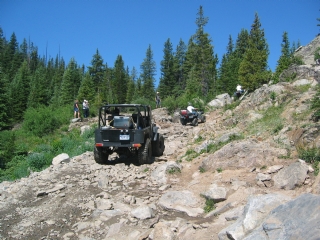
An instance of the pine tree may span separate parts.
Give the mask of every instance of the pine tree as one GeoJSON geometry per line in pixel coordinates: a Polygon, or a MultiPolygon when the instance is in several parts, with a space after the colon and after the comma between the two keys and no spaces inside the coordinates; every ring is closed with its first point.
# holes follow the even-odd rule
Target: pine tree
{"type": "Polygon", "coordinates": [[[38,48],[31,43],[30,49],[29,60],[29,65],[30,73],[33,74],[36,70],[38,66],[39,63],[38,48]]]}
{"type": "Polygon", "coordinates": [[[53,76],[51,85],[51,89],[53,89],[53,94],[50,100],[50,103],[54,105],[56,105],[60,104],[60,99],[61,85],[65,68],[65,63],[62,57],[61,61],[57,55],[56,57],[54,67],[55,71],[53,76]]]}
{"type": "Polygon", "coordinates": [[[133,67],[129,78],[127,94],[126,98],[126,102],[128,103],[132,103],[133,98],[134,100],[134,96],[136,89],[136,85],[137,73],[135,67],[133,67]]]}
{"type": "Polygon", "coordinates": [[[101,94],[96,94],[96,99],[95,101],[97,105],[105,104],[106,103],[115,103],[117,102],[117,98],[115,88],[113,84],[113,78],[114,70],[106,65],[104,75],[102,81],[103,79],[101,90],[101,94]]]}
{"type": "Polygon", "coordinates": [[[69,63],[64,73],[61,86],[61,96],[60,100],[62,105],[66,104],[70,104],[76,99],[79,89],[81,82],[81,76],[75,60],[72,58],[69,63]]]}
{"type": "Polygon", "coordinates": [[[201,85],[199,85],[199,79],[197,78],[197,74],[194,66],[189,72],[188,76],[187,77],[187,82],[186,86],[185,93],[188,97],[190,99],[196,98],[200,96],[202,91],[201,85]]]}
{"type": "Polygon", "coordinates": [[[261,27],[261,24],[257,13],[256,12],[254,21],[251,27],[250,35],[248,43],[248,47],[244,55],[244,58],[241,63],[239,69],[239,79],[244,89],[253,90],[261,86],[262,84],[267,83],[270,77],[270,73],[267,69],[267,63],[269,52],[268,46],[264,35],[264,31],[261,27]]]}
{"type": "Polygon", "coordinates": [[[116,95],[117,102],[115,103],[125,103],[126,99],[127,91],[127,79],[125,70],[124,66],[124,62],[121,55],[118,55],[114,65],[113,78],[113,84],[116,95]]]}
{"type": "Polygon", "coordinates": [[[104,63],[103,65],[103,60],[100,54],[98,48],[93,56],[93,58],[91,61],[91,66],[88,67],[89,71],[95,86],[95,90],[98,95],[100,95],[102,94],[101,90],[103,83],[105,68],[104,63]]]}
{"type": "Polygon", "coordinates": [[[213,91],[214,83],[216,79],[217,74],[216,67],[218,57],[214,56],[213,47],[211,44],[211,39],[209,38],[209,34],[204,32],[204,26],[208,23],[208,18],[204,16],[203,9],[201,5],[197,14],[196,22],[197,28],[196,32],[190,39],[187,52],[186,54],[185,69],[188,73],[188,79],[191,76],[188,72],[192,69],[193,73],[192,74],[193,78],[192,82],[197,81],[201,88],[201,94],[197,97],[208,97],[209,93],[213,91]]]}
{"type": "Polygon", "coordinates": [[[79,90],[77,99],[80,101],[86,100],[90,102],[94,102],[95,96],[94,84],[89,72],[87,72],[83,77],[79,90]]]}
{"type": "Polygon", "coordinates": [[[143,88],[142,81],[140,77],[139,76],[136,82],[136,88],[133,99],[138,100],[136,99],[140,99],[143,95],[143,88]]]}
{"type": "Polygon", "coordinates": [[[14,57],[17,52],[18,54],[18,44],[15,33],[12,33],[9,43],[5,45],[2,61],[2,71],[7,74],[11,82],[14,77],[20,66],[19,65],[17,69],[16,66],[17,67],[14,63],[14,57]]]}
{"type": "Polygon", "coordinates": [[[289,41],[288,34],[287,32],[284,32],[282,36],[281,53],[281,55],[277,63],[276,69],[273,78],[275,83],[279,82],[279,77],[281,73],[291,65],[291,58],[292,54],[290,50],[290,45],[289,41]]]}
{"type": "Polygon", "coordinates": [[[146,56],[143,62],[140,67],[141,69],[141,74],[140,76],[142,83],[143,97],[150,100],[151,102],[154,98],[155,93],[154,86],[155,79],[154,77],[156,73],[156,64],[154,60],[153,59],[153,53],[151,48],[150,44],[146,52],[146,56]]]}
{"type": "Polygon", "coordinates": [[[173,91],[176,83],[175,80],[174,72],[173,66],[174,68],[173,55],[173,49],[172,44],[168,38],[164,45],[164,55],[163,59],[160,64],[161,66],[160,70],[161,72],[161,78],[159,82],[158,92],[159,90],[163,99],[164,98],[173,94],[173,91]]]}
{"type": "Polygon", "coordinates": [[[43,66],[39,66],[36,71],[31,78],[30,85],[30,92],[28,97],[27,108],[31,107],[35,108],[40,106],[41,105],[48,105],[47,98],[47,94],[48,88],[46,82],[46,76],[45,74],[46,70],[43,66]]]}
{"type": "Polygon", "coordinates": [[[184,42],[180,39],[179,43],[176,48],[176,52],[175,52],[173,61],[174,66],[173,66],[175,78],[175,85],[173,91],[173,95],[176,97],[182,94],[182,92],[186,85],[186,78],[184,74],[183,68],[186,57],[186,53],[187,47],[184,42]]]}
{"type": "Polygon", "coordinates": [[[27,63],[27,61],[24,61],[22,65],[19,69],[13,80],[10,84],[8,92],[9,92],[9,99],[8,114],[10,119],[14,122],[20,121],[22,118],[24,113],[27,108],[27,102],[30,90],[30,74],[29,69],[27,63]]]}
{"type": "Polygon", "coordinates": [[[8,109],[8,101],[7,86],[7,82],[6,78],[1,70],[1,64],[0,66],[0,130],[4,127],[8,126],[9,124],[9,118],[7,113],[8,109]]]}
{"type": "Polygon", "coordinates": [[[231,93],[235,91],[234,90],[237,80],[237,70],[239,69],[235,69],[235,56],[233,40],[230,34],[227,49],[227,53],[223,55],[221,65],[219,71],[219,77],[217,81],[217,87],[216,85],[217,91],[215,92],[220,93],[226,93],[233,94],[231,93]]]}

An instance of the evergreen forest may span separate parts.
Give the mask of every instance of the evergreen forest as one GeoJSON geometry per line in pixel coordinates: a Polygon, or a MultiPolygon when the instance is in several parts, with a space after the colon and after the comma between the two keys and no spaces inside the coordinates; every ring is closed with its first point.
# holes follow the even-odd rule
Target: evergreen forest
{"type": "Polygon", "coordinates": [[[218,95],[224,93],[233,94],[238,83],[245,89],[252,91],[269,82],[277,83],[281,72],[293,63],[301,64],[301,60],[294,58],[293,54],[300,44],[290,43],[287,32],[283,33],[281,44],[282,48],[276,69],[273,73],[268,66],[269,47],[257,12],[253,17],[251,29],[241,29],[234,41],[231,36],[227,39],[226,52],[219,60],[212,44],[212,39],[205,29],[209,19],[204,15],[204,10],[201,5],[197,11],[195,22],[195,32],[186,43],[181,38],[177,46],[173,46],[169,37],[163,44],[163,58],[160,64],[161,75],[158,86],[155,86],[156,64],[153,58],[152,45],[147,46],[145,56],[140,65],[140,74],[135,67],[127,67],[121,55],[117,55],[113,66],[108,66],[104,61],[98,49],[93,54],[90,66],[78,65],[76,59],[71,59],[67,63],[59,53],[54,59],[39,55],[36,44],[25,39],[20,44],[17,40],[15,33],[12,33],[10,39],[6,39],[0,26],[0,181],[17,179],[26,176],[34,171],[38,171],[50,165],[53,157],[62,152],[67,152],[71,157],[86,151],[92,151],[93,143],[89,144],[93,134],[92,130],[81,136],[77,130],[68,131],[68,125],[73,117],[73,103],[77,98],[80,103],[86,98],[90,103],[90,117],[95,117],[100,106],[105,103],[139,103],[148,104],[155,108],[154,98],[156,90],[161,93],[162,105],[173,111],[186,106],[188,102],[192,102],[196,107],[202,107],[218,95]]]}

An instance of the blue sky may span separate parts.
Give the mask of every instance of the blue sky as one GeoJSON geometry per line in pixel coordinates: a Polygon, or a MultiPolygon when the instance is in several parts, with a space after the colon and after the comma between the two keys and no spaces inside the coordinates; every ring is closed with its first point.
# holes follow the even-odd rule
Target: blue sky
{"type": "Polygon", "coordinates": [[[320,18],[320,0],[315,0],[42,0],[0,0],[0,25],[8,41],[12,33],[14,32],[20,45],[24,38],[34,43],[38,48],[39,55],[44,56],[47,49],[47,56],[55,58],[59,52],[67,64],[73,56],[79,65],[90,66],[92,58],[98,49],[105,63],[112,68],[118,55],[122,55],[125,65],[131,70],[134,66],[140,73],[140,66],[146,55],[146,51],[150,43],[157,67],[156,80],[156,87],[160,77],[160,62],[163,58],[163,50],[165,41],[169,38],[173,45],[174,51],[181,38],[187,44],[190,38],[195,32],[197,27],[195,23],[199,6],[203,5],[204,15],[210,19],[204,30],[210,35],[214,49],[220,61],[226,51],[229,35],[235,40],[242,29],[250,30],[256,12],[257,12],[269,46],[270,53],[268,61],[270,69],[274,70],[281,53],[281,47],[282,35],[284,31],[288,32],[288,36],[291,43],[300,41],[301,45],[305,45],[312,41],[320,31],[319,22],[315,19],[320,18]]]}

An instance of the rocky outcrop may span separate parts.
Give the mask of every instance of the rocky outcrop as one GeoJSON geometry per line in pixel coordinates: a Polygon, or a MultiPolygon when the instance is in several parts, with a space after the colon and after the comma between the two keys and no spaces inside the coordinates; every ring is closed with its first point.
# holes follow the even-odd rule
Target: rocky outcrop
{"type": "MultiPolygon", "coordinates": [[[[280,74],[279,79],[281,82],[285,82],[290,81],[293,79],[311,79],[317,81],[319,84],[320,82],[320,66],[313,67],[310,65],[293,65],[288,68],[288,69],[284,71],[280,74]]],[[[311,80],[309,83],[310,84],[314,84],[311,80]]]]}
{"type": "Polygon", "coordinates": [[[300,57],[304,63],[308,65],[315,64],[314,55],[315,51],[320,47],[320,36],[315,37],[310,43],[297,49],[295,53],[294,54],[295,57],[300,57]]]}

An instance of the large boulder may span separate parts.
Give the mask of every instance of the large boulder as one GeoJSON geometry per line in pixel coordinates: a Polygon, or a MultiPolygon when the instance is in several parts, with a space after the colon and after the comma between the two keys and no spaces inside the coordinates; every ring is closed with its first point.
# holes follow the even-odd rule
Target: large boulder
{"type": "Polygon", "coordinates": [[[283,204],[272,210],[256,230],[243,239],[247,240],[260,239],[276,240],[281,239],[305,239],[312,240],[319,239],[320,233],[319,223],[320,219],[320,212],[316,210],[320,209],[320,196],[311,194],[303,194],[295,199],[283,204]]]}
{"type": "Polygon", "coordinates": [[[208,103],[208,106],[212,107],[216,107],[217,108],[223,107],[228,104],[231,104],[232,102],[232,100],[230,96],[228,95],[230,94],[225,93],[217,96],[216,97],[216,98],[208,103]]]}

